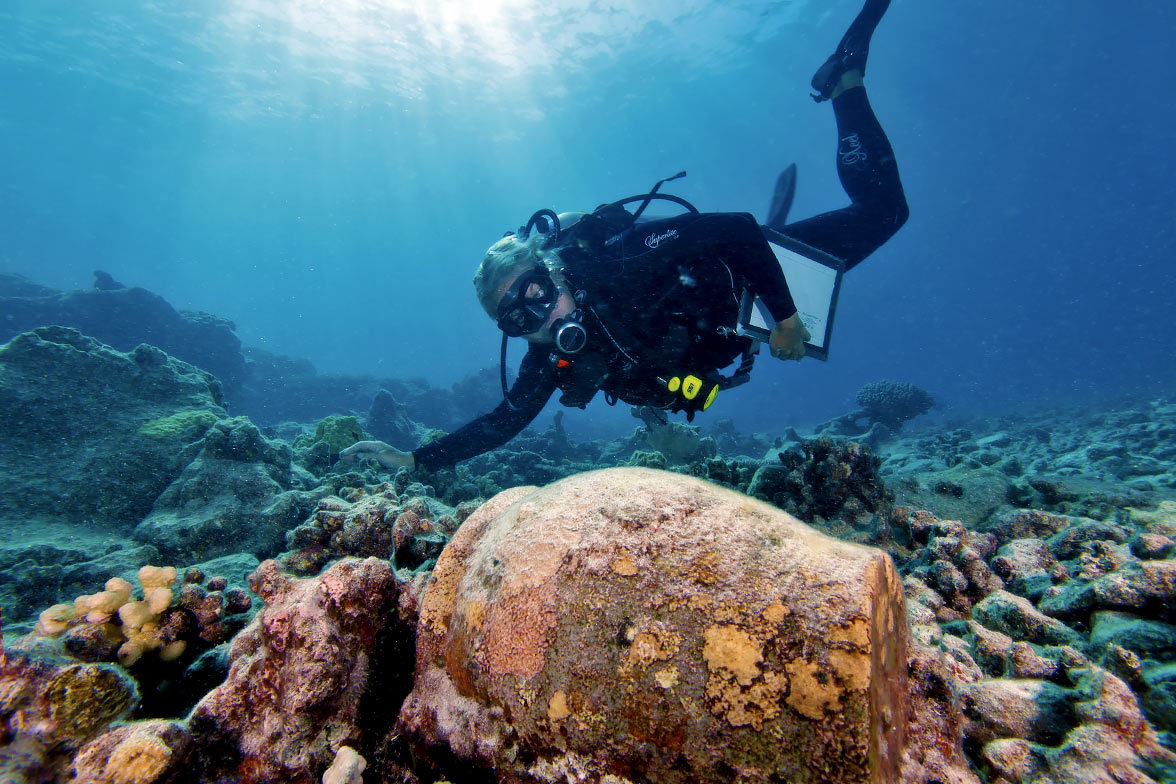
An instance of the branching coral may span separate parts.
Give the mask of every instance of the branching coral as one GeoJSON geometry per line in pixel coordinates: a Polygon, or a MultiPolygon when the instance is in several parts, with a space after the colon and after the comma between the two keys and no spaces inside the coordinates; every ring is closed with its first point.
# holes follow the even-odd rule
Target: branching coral
{"type": "Polygon", "coordinates": [[[802,452],[790,451],[780,453],[781,466],[765,466],[758,471],[746,490],[748,494],[765,499],[809,523],[820,517],[826,521],[838,518],[852,525],[885,509],[891,497],[879,474],[880,460],[867,448],[855,442],[841,444],[827,437],[803,442],[802,452]]]}
{"type": "Polygon", "coordinates": [[[856,401],[871,423],[880,423],[897,431],[905,422],[930,410],[936,403],[929,393],[913,384],[890,381],[876,381],[865,385],[857,392],[856,401]]]}

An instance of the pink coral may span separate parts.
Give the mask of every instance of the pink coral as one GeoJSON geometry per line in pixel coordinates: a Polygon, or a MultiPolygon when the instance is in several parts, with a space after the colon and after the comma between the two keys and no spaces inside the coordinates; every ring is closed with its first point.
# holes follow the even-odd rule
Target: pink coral
{"type": "Polygon", "coordinates": [[[246,780],[279,780],[292,783],[316,781],[341,745],[359,739],[359,704],[365,690],[378,637],[399,594],[393,570],[386,561],[372,558],[340,560],[316,579],[298,579],[281,572],[275,560],[265,561],[250,577],[251,586],[267,605],[234,640],[230,655],[232,663],[227,681],[200,701],[189,720],[192,732],[201,738],[206,779],[238,776],[246,780]]]}

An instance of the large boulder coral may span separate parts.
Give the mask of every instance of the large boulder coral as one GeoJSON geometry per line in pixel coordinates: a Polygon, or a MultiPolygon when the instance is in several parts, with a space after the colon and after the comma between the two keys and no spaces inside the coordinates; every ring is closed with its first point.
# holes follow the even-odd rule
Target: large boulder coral
{"type": "Polygon", "coordinates": [[[850,783],[897,781],[905,716],[906,624],[898,575],[883,552],[831,539],[764,503],[691,477],[639,468],[618,468],[577,475],[541,489],[515,488],[491,499],[464,523],[439,559],[422,604],[418,627],[415,688],[401,711],[401,723],[426,748],[442,747],[469,763],[493,768],[500,781],[631,780],[670,782],[728,782],[736,779],[850,783]]]}

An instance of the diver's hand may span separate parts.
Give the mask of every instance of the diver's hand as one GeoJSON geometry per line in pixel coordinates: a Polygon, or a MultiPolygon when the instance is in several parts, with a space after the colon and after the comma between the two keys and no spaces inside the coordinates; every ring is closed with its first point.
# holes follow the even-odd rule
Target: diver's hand
{"type": "Polygon", "coordinates": [[[392,469],[407,467],[411,470],[415,468],[415,459],[412,453],[399,450],[381,441],[361,441],[339,451],[340,462],[349,463],[358,459],[368,457],[375,459],[383,466],[392,469]]]}
{"type": "Polygon", "coordinates": [[[799,361],[805,354],[804,341],[809,339],[811,335],[801,320],[798,314],[794,314],[788,318],[777,322],[773,328],[770,337],[770,348],[773,356],[782,360],[794,360],[799,361]]]}

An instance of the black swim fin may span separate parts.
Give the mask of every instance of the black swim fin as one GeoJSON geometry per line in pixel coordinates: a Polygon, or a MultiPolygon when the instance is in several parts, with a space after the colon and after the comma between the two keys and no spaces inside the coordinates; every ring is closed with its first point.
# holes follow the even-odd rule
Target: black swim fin
{"type": "Polygon", "coordinates": [[[858,70],[864,75],[871,39],[876,27],[889,7],[891,0],[866,0],[865,4],[844,35],[834,52],[817,71],[812,78],[813,97],[818,103],[829,99],[844,73],[850,70],[858,70]]]}
{"type": "Polygon", "coordinates": [[[777,231],[782,231],[787,221],[794,197],[796,188],[797,166],[793,162],[778,176],[769,209],[766,226],[777,231]]]}

